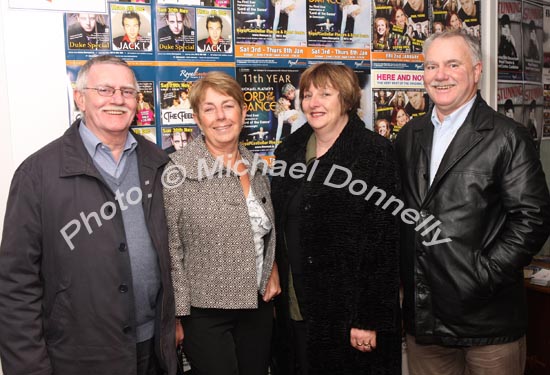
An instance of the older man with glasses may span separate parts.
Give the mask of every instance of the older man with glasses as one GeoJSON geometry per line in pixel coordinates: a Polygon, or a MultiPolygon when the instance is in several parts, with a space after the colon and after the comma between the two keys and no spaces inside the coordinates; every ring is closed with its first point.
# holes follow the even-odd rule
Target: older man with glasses
{"type": "Polygon", "coordinates": [[[133,72],[124,61],[105,54],[92,59],[82,67],[76,81],[75,100],[83,115],[59,138],[26,159],[15,172],[8,199],[0,255],[0,355],[4,374],[25,374],[88,375],[95,374],[144,375],[175,374],[175,311],[162,192],[161,175],[168,158],[164,152],[129,129],[136,112],[138,86],[133,72]]]}

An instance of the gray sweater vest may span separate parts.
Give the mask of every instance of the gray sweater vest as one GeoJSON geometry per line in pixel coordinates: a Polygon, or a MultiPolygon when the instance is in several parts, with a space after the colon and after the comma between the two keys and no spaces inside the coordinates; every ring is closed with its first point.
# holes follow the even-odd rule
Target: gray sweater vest
{"type": "Polygon", "coordinates": [[[142,205],[142,196],[137,159],[137,152],[133,151],[129,156],[119,178],[114,178],[96,165],[101,174],[117,198],[118,207],[121,211],[123,220],[131,265],[132,281],[136,319],[136,336],[137,342],[142,342],[154,336],[155,311],[156,303],[161,284],[160,279],[160,271],[157,256],[147,228],[142,205]]]}

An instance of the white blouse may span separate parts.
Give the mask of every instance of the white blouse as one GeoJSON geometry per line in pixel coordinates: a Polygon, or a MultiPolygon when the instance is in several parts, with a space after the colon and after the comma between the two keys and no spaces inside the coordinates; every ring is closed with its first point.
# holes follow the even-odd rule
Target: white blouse
{"type": "Polygon", "coordinates": [[[252,231],[254,244],[256,251],[256,259],[257,281],[258,288],[259,288],[262,274],[264,253],[264,236],[271,232],[273,226],[271,222],[263,209],[262,204],[254,195],[251,188],[250,189],[246,200],[252,231]]]}

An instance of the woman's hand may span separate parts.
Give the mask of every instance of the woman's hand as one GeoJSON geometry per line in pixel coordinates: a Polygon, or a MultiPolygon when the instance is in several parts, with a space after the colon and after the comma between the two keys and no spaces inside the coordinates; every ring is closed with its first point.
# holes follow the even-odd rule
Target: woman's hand
{"type": "Polygon", "coordinates": [[[275,261],[273,264],[272,271],[267,283],[266,290],[263,296],[263,301],[268,302],[281,293],[281,290],[277,265],[275,261]]]}
{"type": "Polygon", "coordinates": [[[176,343],[175,341],[176,347],[177,347],[183,344],[184,336],[184,331],[183,326],[179,318],[177,317],[176,316],[176,320],[175,325],[176,323],[175,330],[175,337],[176,343]]]}
{"type": "Polygon", "coordinates": [[[360,351],[365,352],[370,352],[376,348],[376,331],[357,329],[359,328],[352,328],[350,334],[350,342],[351,346],[360,351]]]}

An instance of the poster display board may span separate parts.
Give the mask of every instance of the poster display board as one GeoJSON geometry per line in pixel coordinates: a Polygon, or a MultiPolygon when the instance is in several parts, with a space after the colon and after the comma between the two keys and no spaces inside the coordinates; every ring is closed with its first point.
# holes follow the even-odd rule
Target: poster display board
{"type": "MultiPolygon", "coordinates": [[[[464,31],[480,37],[480,0],[445,1],[427,0],[341,0],[144,0],[139,1],[106,1],[104,11],[69,10],[65,15],[67,71],[73,86],[79,69],[88,59],[99,54],[113,54],[126,60],[135,70],[139,83],[138,110],[132,126],[165,149],[183,144],[199,135],[188,100],[194,82],[211,70],[225,71],[236,78],[243,88],[248,110],[241,141],[247,148],[270,159],[275,149],[285,137],[307,122],[299,104],[299,78],[304,69],[319,62],[329,62],[348,65],[357,73],[363,92],[359,114],[367,126],[392,140],[410,118],[426,113],[430,105],[423,88],[422,45],[428,36],[445,28],[460,27],[464,31]],[[449,20],[456,14],[459,26],[449,20]]],[[[73,104],[71,112],[72,120],[81,115],[73,104]]]]}

